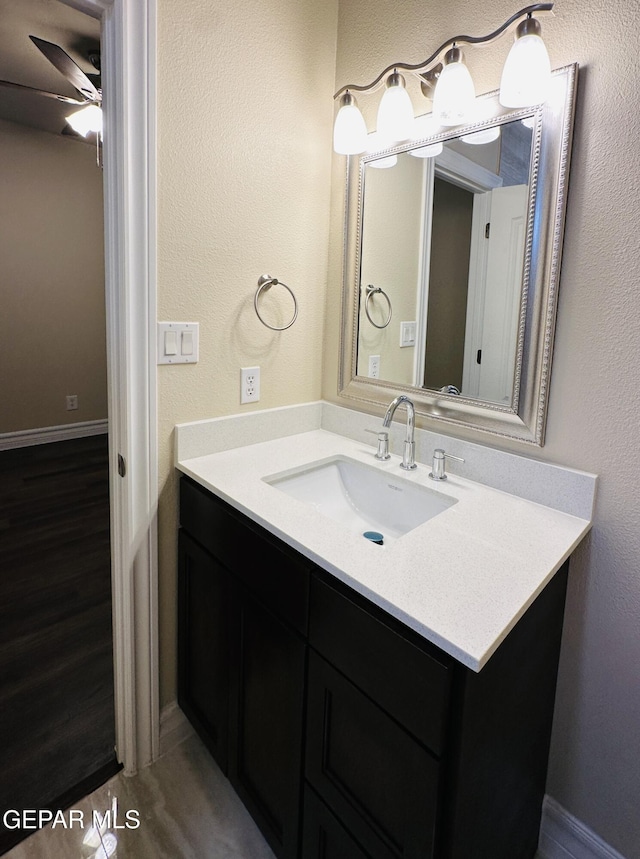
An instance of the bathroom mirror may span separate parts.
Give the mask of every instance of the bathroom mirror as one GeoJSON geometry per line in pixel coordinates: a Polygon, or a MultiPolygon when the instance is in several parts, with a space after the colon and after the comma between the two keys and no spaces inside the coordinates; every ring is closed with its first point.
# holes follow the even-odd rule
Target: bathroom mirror
{"type": "Polygon", "coordinates": [[[430,115],[416,119],[417,132],[412,142],[379,150],[372,133],[369,153],[348,159],[340,381],[340,396],[364,403],[385,405],[400,391],[412,397],[419,413],[453,424],[458,424],[543,445],[555,322],[577,70],[573,65],[554,71],[552,94],[545,104],[533,109],[508,110],[499,106],[497,92],[478,98],[476,122],[452,129],[432,127],[430,115]]]}

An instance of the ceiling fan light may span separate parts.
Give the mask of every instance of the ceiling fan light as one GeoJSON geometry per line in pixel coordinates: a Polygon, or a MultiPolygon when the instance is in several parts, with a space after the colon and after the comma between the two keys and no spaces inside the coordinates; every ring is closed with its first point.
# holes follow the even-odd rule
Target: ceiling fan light
{"type": "Polygon", "coordinates": [[[541,26],[535,18],[527,18],[518,25],[514,42],[507,57],[502,73],[499,100],[501,105],[513,108],[526,107],[543,103],[547,99],[551,82],[551,69],[549,56],[545,44],[541,37],[541,26]]]}
{"type": "Polygon", "coordinates": [[[85,137],[91,132],[102,133],[102,108],[94,103],[78,110],[66,117],[66,121],[72,128],[77,133],[85,137]]]}
{"type": "Polygon", "coordinates": [[[333,138],[334,151],[338,154],[348,155],[359,154],[365,151],[367,147],[367,131],[364,119],[357,105],[355,97],[348,91],[340,98],[340,108],[335,120],[333,138]]]}
{"type": "Polygon", "coordinates": [[[444,66],[436,84],[433,100],[433,118],[443,126],[453,126],[462,124],[469,119],[472,113],[475,101],[475,90],[472,78],[463,60],[462,50],[454,46],[446,54],[444,60],[444,66]]]}
{"type": "Polygon", "coordinates": [[[414,113],[411,99],[406,89],[404,77],[395,71],[389,77],[386,82],[386,87],[379,105],[377,117],[377,131],[381,138],[389,143],[400,142],[408,139],[412,136],[414,121],[414,113]]]}

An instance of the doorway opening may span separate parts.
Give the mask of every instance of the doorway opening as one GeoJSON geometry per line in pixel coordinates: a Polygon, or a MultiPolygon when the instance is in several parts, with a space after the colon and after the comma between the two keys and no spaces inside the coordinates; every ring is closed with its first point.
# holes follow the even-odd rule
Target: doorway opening
{"type": "MultiPolygon", "coordinates": [[[[2,780],[0,810],[62,808],[117,771],[112,621],[103,181],[96,159],[94,142],[72,132],[65,119],[83,100],[64,72],[75,71],[98,91],[101,85],[97,67],[89,58],[99,56],[101,22],[63,4],[26,0],[5,10],[0,30],[4,62],[0,92],[0,138],[2,145],[3,224],[0,233],[0,257],[3,261],[3,307],[0,336],[6,355],[0,371],[0,396],[9,407],[0,412],[0,473],[2,520],[0,602],[0,719],[2,780]],[[67,67],[55,63],[64,56],[67,67]]],[[[0,828],[0,853],[30,832],[19,829],[0,828]]]]}
{"type": "Polygon", "coordinates": [[[111,130],[104,158],[107,363],[108,391],[114,664],[117,756],[128,774],[156,758],[158,745],[156,546],[155,512],[157,497],[156,474],[155,367],[151,360],[155,322],[155,0],[140,0],[134,5],[121,0],[61,0],[61,4],[83,11],[97,20],[101,27],[104,89],[109,95],[103,104],[105,123],[111,130]],[[121,459],[127,474],[121,478],[114,466],[121,459]]]}

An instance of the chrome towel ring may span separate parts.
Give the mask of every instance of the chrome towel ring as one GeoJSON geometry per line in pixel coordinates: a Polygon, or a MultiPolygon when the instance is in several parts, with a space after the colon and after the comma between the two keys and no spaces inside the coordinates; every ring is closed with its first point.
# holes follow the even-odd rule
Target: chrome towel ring
{"type": "Polygon", "coordinates": [[[274,331],[282,331],[291,327],[297,319],[298,311],[298,307],[296,298],[291,288],[279,280],[268,275],[262,275],[258,280],[258,287],[254,297],[254,306],[257,316],[264,325],[274,331]],[[280,285],[286,289],[292,297],[294,305],[294,311],[293,316],[289,323],[283,326],[279,327],[274,326],[265,321],[262,316],[259,309],[259,298],[262,292],[267,290],[274,285],[280,285]]]}
{"type": "Polygon", "coordinates": [[[366,288],[365,312],[371,324],[378,329],[385,329],[389,324],[392,317],[392,308],[390,300],[387,294],[380,287],[376,287],[372,284],[368,284],[366,288]],[[382,324],[376,323],[372,318],[370,312],[370,302],[374,294],[381,294],[386,300],[388,307],[388,315],[386,321],[382,324]]]}

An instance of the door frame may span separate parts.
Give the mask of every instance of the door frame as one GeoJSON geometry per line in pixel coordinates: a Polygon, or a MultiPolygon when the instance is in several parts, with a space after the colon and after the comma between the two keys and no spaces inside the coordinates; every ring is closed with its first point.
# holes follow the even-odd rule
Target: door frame
{"type": "Polygon", "coordinates": [[[157,548],[157,393],[155,351],[156,301],[156,46],[157,0],[60,0],[101,21],[101,51],[103,59],[105,270],[111,524],[116,753],[127,775],[157,759],[159,744],[157,548]],[[118,466],[120,456],[126,467],[125,475],[120,477],[118,466]]]}

